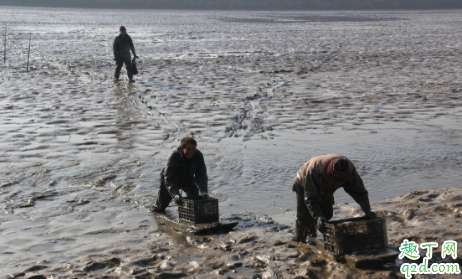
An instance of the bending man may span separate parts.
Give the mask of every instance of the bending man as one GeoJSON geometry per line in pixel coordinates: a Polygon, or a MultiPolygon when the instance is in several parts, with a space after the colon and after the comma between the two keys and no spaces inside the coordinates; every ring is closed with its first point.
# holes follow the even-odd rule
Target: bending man
{"type": "Polygon", "coordinates": [[[179,190],[183,190],[189,197],[199,196],[199,192],[204,197],[208,197],[208,180],[206,167],[202,153],[196,149],[198,143],[191,137],[186,137],[181,140],[180,147],[171,153],[167,158],[166,162],[161,171],[161,176],[160,187],[156,203],[153,208],[153,211],[158,212],[164,212],[166,208],[173,199],[177,205],[182,205],[182,196],[179,190]]]}
{"type": "Polygon", "coordinates": [[[330,154],[312,158],[306,163],[302,167],[298,172],[292,190],[296,192],[297,198],[297,216],[295,232],[295,240],[301,242],[305,242],[308,235],[315,238],[317,229],[323,234],[325,229],[324,224],[333,217],[334,192],[339,188],[343,187],[346,192],[359,204],[361,208],[369,218],[377,218],[376,214],[371,211],[369,202],[368,193],[352,162],[342,155],[336,154],[330,154]]]}

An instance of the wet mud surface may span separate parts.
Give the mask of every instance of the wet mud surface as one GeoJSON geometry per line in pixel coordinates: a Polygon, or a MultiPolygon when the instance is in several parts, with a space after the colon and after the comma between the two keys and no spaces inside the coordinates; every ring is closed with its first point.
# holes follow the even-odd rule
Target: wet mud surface
{"type": "MultiPolygon", "coordinates": [[[[372,270],[364,269],[355,269],[336,261],[311,245],[293,242],[293,227],[281,224],[266,215],[256,215],[252,213],[242,214],[224,214],[221,222],[240,221],[238,228],[230,233],[213,235],[189,235],[161,226],[155,230],[145,230],[142,234],[138,230],[122,232],[108,231],[95,231],[87,234],[102,235],[100,240],[103,251],[81,255],[70,263],[55,266],[48,261],[37,263],[11,276],[18,278],[40,274],[62,278],[255,278],[404,278],[399,272],[398,266],[405,261],[397,260],[395,264],[372,270]],[[124,239],[115,247],[105,247],[107,237],[117,237],[122,234],[124,239]],[[127,238],[131,233],[141,238],[131,244],[127,238]]],[[[439,243],[449,239],[461,243],[462,235],[457,223],[462,216],[462,206],[460,199],[462,192],[461,187],[417,191],[389,200],[372,204],[378,214],[387,218],[389,242],[391,246],[397,248],[405,238],[420,243],[433,241],[439,243]]],[[[358,207],[336,206],[337,218],[344,218],[363,215],[358,207]]],[[[442,259],[439,255],[442,249],[435,249],[432,263],[462,263],[462,257],[442,259]]],[[[434,276],[431,278],[457,278],[461,275],[446,275],[441,277],[434,276]]],[[[176,212],[172,208],[169,213],[176,212]]]]}
{"type": "MultiPolygon", "coordinates": [[[[7,63],[1,65],[0,76],[0,208],[0,275],[21,277],[86,278],[253,278],[396,278],[395,270],[369,271],[353,270],[330,260],[311,247],[291,242],[295,217],[295,194],[290,191],[294,176],[299,167],[312,156],[328,153],[342,153],[354,162],[370,193],[373,210],[387,217],[390,244],[396,246],[405,238],[421,241],[462,240],[456,224],[460,221],[460,167],[462,162],[460,78],[462,53],[460,12],[354,13],[253,13],[133,11],[128,20],[124,11],[56,10],[9,8],[0,7],[2,27],[8,21],[7,63]],[[240,222],[235,231],[224,235],[193,237],[170,231],[158,225],[149,209],[156,197],[160,170],[166,157],[185,135],[195,135],[208,166],[210,194],[219,199],[223,220],[240,222]],[[139,55],[137,83],[130,85],[125,81],[114,83],[111,44],[120,24],[126,25],[139,55]],[[29,31],[33,33],[30,71],[26,71],[29,31]]],[[[352,199],[340,190],[336,195],[336,219],[360,214],[352,199]]]]}

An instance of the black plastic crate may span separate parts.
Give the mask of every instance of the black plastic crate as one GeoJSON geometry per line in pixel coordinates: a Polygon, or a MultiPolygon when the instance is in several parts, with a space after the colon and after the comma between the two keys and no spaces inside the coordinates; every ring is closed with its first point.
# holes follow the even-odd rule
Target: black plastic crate
{"type": "Polygon", "coordinates": [[[207,223],[218,222],[219,216],[218,199],[208,197],[206,200],[202,197],[195,197],[193,198],[189,197],[187,198],[183,198],[183,205],[178,207],[179,213],[179,218],[186,221],[197,224],[202,223],[207,223]]]}
{"type": "Polygon", "coordinates": [[[369,219],[365,217],[360,217],[358,218],[354,218],[327,222],[325,225],[326,229],[324,235],[324,242],[325,250],[337,256],[358,252],[365,253],[369,252],[373,253],[374,250],[380,250],[388,247],[388,243],[386,223],[386,219],[382,217],[374,219],[369,219]]]}

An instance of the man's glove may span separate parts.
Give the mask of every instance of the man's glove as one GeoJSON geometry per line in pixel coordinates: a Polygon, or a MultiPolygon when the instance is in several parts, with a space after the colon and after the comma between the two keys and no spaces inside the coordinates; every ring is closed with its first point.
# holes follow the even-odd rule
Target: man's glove
{"type": "Polygon", "coordinates": [[[319,217],[317,220],[317,228],[320,232],[324,234],[325,232],[325,224],[327,221],[328,220],[324,217],[319,217]]]}
{"type": "Polygon", "coordinates": [[[183,203],[181,195],[175,195],[173,198],[175,203],[179,206],[183,205],[183,203]]]}
{"type": "Polygon", "coordinates": [[[202,193],[202,195],[201,195],[203,199],[208,199],[209,196],[208,193],[202,193]]]}
{"type": "Polygon", "coordinates": [[[371,211],[367,211],[369,212],[365,212],[365,216],[370,219],[374,219],[378,217],[377,214],[371,211]]]}
{"type": "Polygon", "coordinates": [[[138,59],[139,58],[136,54],[134,57],[134,58],[138,59]]]}

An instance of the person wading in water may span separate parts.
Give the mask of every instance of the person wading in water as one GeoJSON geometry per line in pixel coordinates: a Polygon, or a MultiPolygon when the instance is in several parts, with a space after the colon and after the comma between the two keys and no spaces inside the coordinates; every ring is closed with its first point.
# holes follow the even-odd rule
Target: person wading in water
{"type": "Polygon", "coordinates": [[[130,49],[133,54],[135,58],[139,58],[136,54],[133,42],[130,36],[128,35],[124,26],[120,26],[120,33],[114,40],[113,45],[114,59],[116,62],[116,68],[114,77],[117,82],[119,79],[121,69],[124,63],[125,63],[126,68],[130,84],[134,82],[133,77],[133,70],[130,49]]]}

